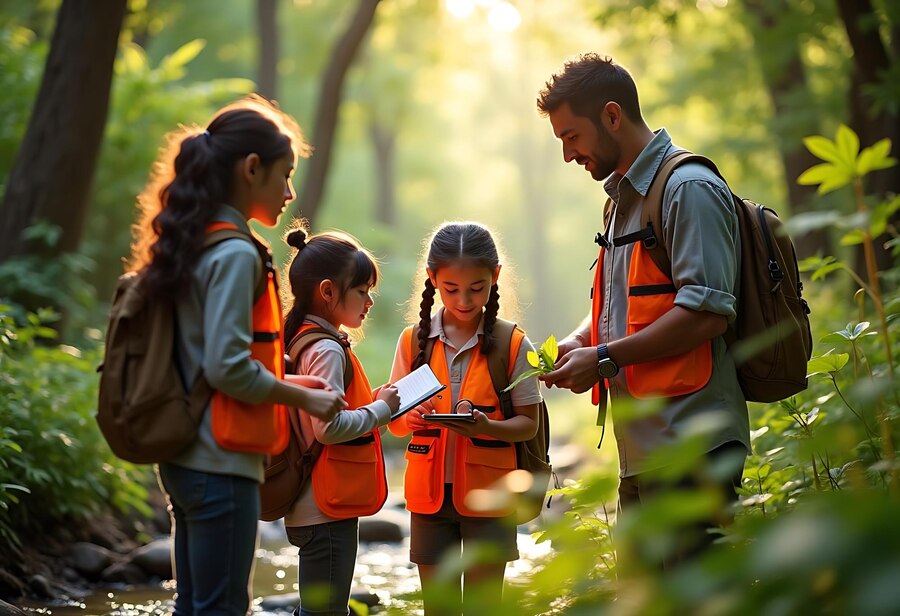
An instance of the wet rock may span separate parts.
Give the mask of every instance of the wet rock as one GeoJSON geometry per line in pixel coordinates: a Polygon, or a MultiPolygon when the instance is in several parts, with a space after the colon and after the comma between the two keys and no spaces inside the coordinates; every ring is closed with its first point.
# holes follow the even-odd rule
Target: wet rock
{"type": "Polygon", "coordinates": [[[0,600],[0,616],[26,616],[26,613],[17,607],[11,604],[4,601],[0,600]]]}
{"type": "Polygon", "coordinates": [[[404,537],[409,535],[409,516],[407,512],[393,509],[383,509],[372,516],[360,519],[359,532],[359,539],[361,543],[370,542],[397,543],[402,541],[404,537]]]}
{"type": "Polygon", "coordinates": [[[380,597],[367,588],[357,587],[352,588],[350,598],[364,604],[370,608],[380,604],[380,597]]]}
{"type": "Polygon", "coordinates": [[[0,596],[7,597],[18,597],[24,595],[25,587],[21,580],[16,577],[11,573],[3,569],[0,569],[0,596]]]}
{"type": "Polygon", "coordinates": [[[148,575],[141,568],[131,562],[115,563],[104,570],[101,574],[102,581],[109,583],[119,583],[131,585],[149,583],[148,575]]]}
{"type": "Polygon", "coordinates": [[[173,570],[171,557],[172,543],[171,538],[164,538],[152,542],[135,550],[129,554],[127,561],[137,566],[149,575],[160,578],[165,580],[173,578],[173,570]]]}
{"type": "Polygon", "coordinates": [[[278,595],[271,595],[263,598],[260,604],[260,608],[265,612],[292,612],[299,602],[299,596],[297,592],[278,595]]]}
{"type": "Polygon", "coordinates": [[[49,580],[42,575],[33,575],[28,580],[28,589],[36,596],[42,598],[55,598],[55,594],[49,580]]]}
{"type": "Polygon", "coordinates": [[[86,542],[80,542],[71,546],[67,555],[67,561],[73,569],[88,579],[95,580],[99,577],[99,574],[113,562],[113,553],[105,548],[95,544],[86,542]]]}

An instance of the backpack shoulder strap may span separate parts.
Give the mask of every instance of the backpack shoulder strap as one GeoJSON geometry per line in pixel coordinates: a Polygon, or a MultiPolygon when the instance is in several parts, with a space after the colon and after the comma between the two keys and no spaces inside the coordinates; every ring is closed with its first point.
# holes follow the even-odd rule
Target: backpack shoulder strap
{"type": "Polygon", "coordinates": [[[610,223],[613,215],[614,205],[614,201],[608,197],[603,209],[603,222],[604,234],[609,235],[610,223]]]}
{"type": "Polygon", "coordinates": [[[259,299],[265,291],[267,280],[266,272],[270,271],[274,272],[271,255],[266,247],[252,236],[242,231],[232,223],[219,221],[208,225],[203,244],[203,251],[228,239],[241,239],[250,243],[257,249],[263,273],[258,282],[254,293],[254,300],[259,299]]]}
{"type": "Polygon", "coordinates": [[[353,365],[349,353],[349,344],[331,331],[321,327],[315,327],[306,329],[295,335],[287,347],[287,351],[294,366],[297,366],[300,356],[304,350],[312,344],[323,339],[329,339],[334,340],[340,344],[344,351],[344,386],[345,392],[348,390],[354,374],[353,365]]]}
{"type": "Polygon", "coordinates": [[[695,154],[687,150],[675,150],[664,158],[657,171],[651,183],[642,205],[641,228],[651,227],[655,241],[645,243],[645,247],[654,263],[661,271],[671,278],[671,262],[666,250],[662,218],[663,198],[668,181],[675,169],[680,166],[689,162],[698,162],[710,168],[717,176],[722,177],[714,163],[709,159],[701,155],[695,154]]]}
{"type": "MultiPolygon", "coordinates": [[[[494,344],[487,357],[488,367],[492,384],[500,400],[501,408],[505,418],[513,416],[511,397],[511,392],[502,392],[510,384],[510,373],[514,363],[512,352],[518,353],[518,345],[514,351],[512,348],[517,327],[515,323],[501,319],[497,319],[493,329],[494,344]]],[[[518,343],[521,344],[521,336],[518,343]]]]}

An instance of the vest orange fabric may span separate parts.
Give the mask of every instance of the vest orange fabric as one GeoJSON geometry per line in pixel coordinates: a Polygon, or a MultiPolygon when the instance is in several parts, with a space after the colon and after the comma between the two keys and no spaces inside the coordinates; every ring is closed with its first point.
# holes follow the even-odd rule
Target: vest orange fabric
{"type": "MultiPolygon", "coordinates": [[[[516,468],[515,444],[485,436],[467,438],[457,436],[454,462],[453,503],[458,514],[475,517],[503,517],[514,513],[515,505],[502,509],[474,509],[467,504],[467,498],[473,491],[487,489],[516,468]]],[[[414,431],[406,452],[407,467],[404,482],[404,489],[408,511],[432,515],[441,508],[444,494],[444,453],[448,436],[446,428],[436,427],[432,429],[414,431]]],[[[474,349],[461,385],[459,398],[471,400],[476,408],[496,420],[504,419],[496,392],[491,381],[486,356],[481,353],[480,346],[474,349]]],[[[449,386],[450,381],[444,346],[441,340],[436,340],[429,363],[439,382],[449,386]]],[[[451,413],[451,395],[434,397],[434,408],[437,413],[451,413]]],[[[516,358],[525,333],[517,327],[510,346],[510,358],[516,358]]],[[[412,331],[411,327],[404,330],[401,343],[410,346],[412,331]]]]}
{"type": "MultiPolygon", "coordinates": [[[[272,403],[251,404],[230,397],[220,392],[214,392],[210,403],[212,435],[224,449],[251,453],[268,454],[280,454],[287,445],[289,434],[287,407],[272,403]]],[[[283,379],[285,373],[284,350],[281,332],[282,314],[275,271],[267,264],[264,273],[266,277],[264,290],[254,303],[252,316],[253,338],[251,345],[251,357],[259,362],[279,379],[283,379]]],[[[207,234],[224,229],[239,230],[232,223],[218,222],[207,227],[207,234]]]]}
{"type": "MultiPolygon", "coordinates": [[[[379,429],[367,434],[343,443],[325,445],[312,471],[312,485],[316,504],[322,512],[331,517],[341,519],[372,515],[381,509],[387,497],[387,484],[379,429]]],[[[354,412],[361,407],[371,404],[374,399],[369,382],[359,360],[351,350],[349,354],[353,371],[353,378],[344,396],[349,407],[342,412],[354,412]]],[[[317,326],[306,323],[300,331],[317,326]]]]}
{"type": "MultiPolygon", "coordinates": [[[[707,341],[690,351],[679,355],[642,363],[629,365],[624,368],[625,381],[630,395],[638,399],[680,396],[698,391],[708,383],[712,372],[712,360],[711,341],[707,341]]],[[[644,329],[674,307],[675,291],[671,280],[660,271],[641,242],[636,242],[629,262],[626,337],[644,329]]],[[[599,344],[598,322],[603,306],[603,293],[602,274],[605,249],[601,247],[597,261],[592,294],[591,345],[599,344]]],[[[592,400],[595,405],[599,403],[600,389],[598,384],[592,389],[592,400]]]]}

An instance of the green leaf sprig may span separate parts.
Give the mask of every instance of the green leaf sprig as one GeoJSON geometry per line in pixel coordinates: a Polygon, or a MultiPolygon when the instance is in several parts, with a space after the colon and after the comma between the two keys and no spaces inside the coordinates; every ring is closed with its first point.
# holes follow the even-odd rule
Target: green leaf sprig
{"type": "Polygon", "coordinates": [[[537,351],[529,351],[527,354],[527,359],[532,368],[525,371],[516,378],[503,392],[510,391],[525,379],[542,374],[549,373],[555,369],[555,362],[558,356],[558,346],[555,336],[550,335],[543,343],[537,351]]]}

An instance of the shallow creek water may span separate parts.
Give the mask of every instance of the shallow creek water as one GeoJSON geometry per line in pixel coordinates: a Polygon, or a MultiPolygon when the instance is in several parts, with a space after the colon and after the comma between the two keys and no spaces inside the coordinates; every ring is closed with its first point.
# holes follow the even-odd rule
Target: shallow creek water
{"type": "MultiPolygon", "coordinates": [[[[354,576],[354,590],[367,590],[378,596],[380,606],[371,609],[372,613],[385,612],[389,606],[395,613],[422,614],[418,576],[415,566],[408,562],[408,538],[401,543],[361,543],[354,576]]],[[[103,615],[126,616],[154,616],[168,614],[171,610],[174,581],[167,581],[160,585],[145,587],[102,588],[81,599],[51,604],[26,601],[19,606],[31,613],[60,616],[96,616],[103,615]]],[[[254,616],[285,615],[298,602],[297,565],[296,549],[285,540],[265,538],[272,533],[264,533],[257,551],[253,580],[254,616]]],[[[519,533],[518,538],[520,559],[507,565],[506,583],[522,583],[536,561],[550,550],[549,543],[536,544],[530,535],[519,533]]]]}

